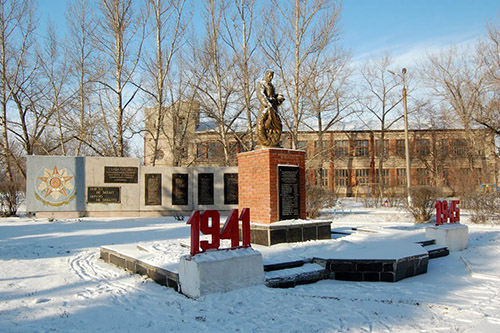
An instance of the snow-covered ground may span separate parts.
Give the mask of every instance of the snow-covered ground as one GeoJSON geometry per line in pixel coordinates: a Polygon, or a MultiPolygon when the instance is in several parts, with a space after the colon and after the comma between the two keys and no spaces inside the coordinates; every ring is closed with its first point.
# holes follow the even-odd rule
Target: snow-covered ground
{"type": "MultiPolygon", "coordinates": [[[[188,250],[179,243],[189,243],[189,229],[187,225],[172,218],[100,219],[57,220],[18,218],[0,219],[0,332],[45,332],[146,331],[156,332],[173,331],[192,332],[196,331],[289,332],[375,331],[422,332],[458,331],[473,332],[500,332],[500,225],[476,225],[468,223],[467,214],[462,211],[462,223],[469,224],[469,247],[465,251],[452,253],[446,257],[431,260],[426,274],[391,283],[344,282],[330,279],[289,289],[276,289],[259,286],[209,295],[193,300],[140,276],[131,274],[98,259],[100,245],[139,243],[172,254],[165,257],[175,257],[188,250]]],[[[415,225],[409,215],[395,208],[369,209],[348,201],[342,216],[340,207],[324,212],[320,219],[333,218],[333,228],[363,227],[380,232],[376,234],[360,233],[327,241],[312,241],[299,244],[283,244],[271,247],[252,246],[263,253],[265,263],[307,258],[330,249],[341,249],[343,244],[354,244],[369,240],[400,237],[424,239],[425,225],[415,225]]]]}

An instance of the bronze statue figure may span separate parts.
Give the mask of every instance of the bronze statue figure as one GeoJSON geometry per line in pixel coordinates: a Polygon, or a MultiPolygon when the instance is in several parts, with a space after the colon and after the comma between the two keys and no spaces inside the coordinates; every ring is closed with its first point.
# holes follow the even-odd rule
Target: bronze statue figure
{"type": "Polygon", "coordinates": [[[271,82],[275,73],[271,70],[267,70],[264,79],[258,82],[257,91],[257,96],[260,102],[260,107],[257,122],[256,132],[257,138],[257,149],[268,147],[280,147],[279,143],[281,138],[282,128],[282,124],[278,112],[278,106],[282,104],[285,99],[281,94],[276,94],[274,86],[271,82]]]}

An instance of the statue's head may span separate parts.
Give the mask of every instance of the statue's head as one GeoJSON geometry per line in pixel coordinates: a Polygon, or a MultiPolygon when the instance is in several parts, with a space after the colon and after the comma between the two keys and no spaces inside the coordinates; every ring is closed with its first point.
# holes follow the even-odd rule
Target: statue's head
{"type": "Polygon", "coordinates": [[[272,81],[274,75],[274,71],[272,70],[267,70],[265,73],[265,80],[268,82],[272,81]]]}

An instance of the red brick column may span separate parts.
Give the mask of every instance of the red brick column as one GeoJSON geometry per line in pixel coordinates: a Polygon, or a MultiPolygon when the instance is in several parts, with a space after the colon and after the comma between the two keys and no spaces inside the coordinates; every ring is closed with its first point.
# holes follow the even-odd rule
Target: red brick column
{"type": "Polygon", "coordinates": [[[306,212],[305,151],[288,149],[268,148],[238,154],[238,180],[239,202],[239,209],[250,208],[251,222],[256,223],[271,223],[279,221],[278,165],[299,166],[300,182],[300,219],[306,219],[306,212]]]}

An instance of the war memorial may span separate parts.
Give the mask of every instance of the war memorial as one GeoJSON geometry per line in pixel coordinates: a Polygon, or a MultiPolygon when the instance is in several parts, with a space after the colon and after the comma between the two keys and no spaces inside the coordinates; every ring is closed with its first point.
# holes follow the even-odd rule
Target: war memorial
{"type": "Polygon", "coordinates": [[[137,274],[146,275],[158,283],[175,289],[192,298],[197,298],[207,293],[218,292],[264,283],[270,287],[293,287],[298,284],[310,283],[325,279],[394,282],[427,272],[429,259],[446,255],[451,251],[461,251],[467,247],[468,227],[460,224],[459,202],[440,201],[436,204],[437,212],[436,226],[429,226],[420,240],[406,243],[403,251],[393,251],[390,243],[368,242],[359,252],[359,244],[333,254],[329,257],[314,257],[308,259],[263,265],[261,254],[251,247],[251,243],[269,246],[277,244],[332,239],[332,234],[343,234],[331,229],[331,221],[306,220],[306,205],[305,152],[301,150],[285,149],[280,146],[282,127],[277,108],[284,102],[283,96],[275,91],[272,81],[274,73],[268,70],[257,86],[257,94],[260,104],[256,130],[257,144],[254,150],[238,154],[238,167],[164,167],[142,166],[138,158],[92,157],[27,156],[27,211],[39,217],[55,218],[68,217],[131,217],[188,216],[191,234],[189,246],[190,254],[178,258],[178,270],[169,270],[156,263],[148,249],[136,244],[102,246],[101,259],[137,274]],[[265,279],[264,272],[291,269],[313,263],[318,269],[277,279],[265,279]],[[221,216],[227,216],[226,222],[221,221],[221,216]]]}

